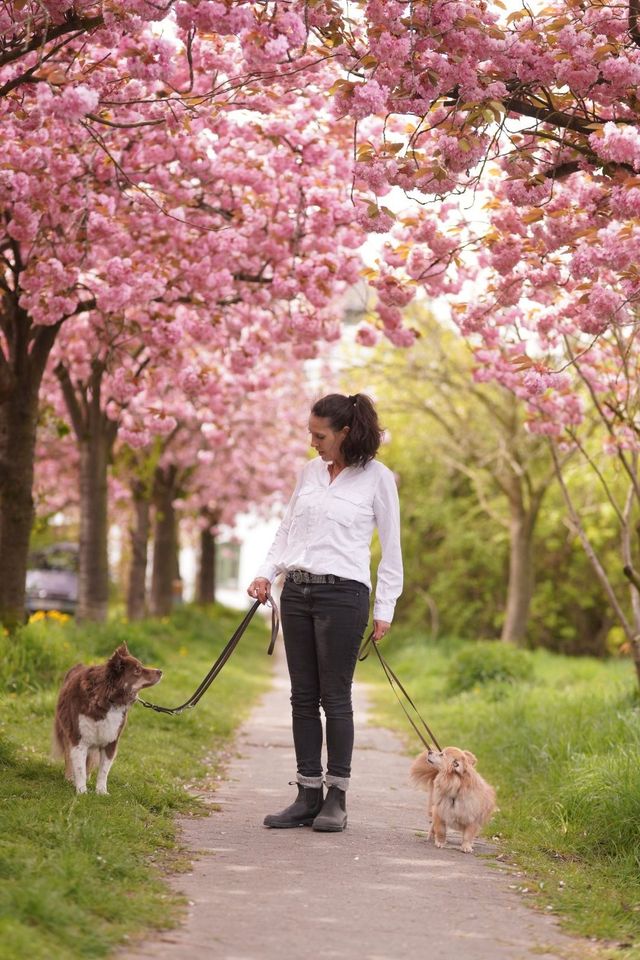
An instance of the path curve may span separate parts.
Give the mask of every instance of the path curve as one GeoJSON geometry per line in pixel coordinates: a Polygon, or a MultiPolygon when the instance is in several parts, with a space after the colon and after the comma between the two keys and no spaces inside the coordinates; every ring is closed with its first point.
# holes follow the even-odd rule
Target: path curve
{"type": "Polygon", "coordinates": [[[181,820],[184,845],[194,854],[193,871],[173,878],[173,886],[188,897],[189,909],[185,924],[118,956],[123,960],[282,960],[320,956],[325,960],[406,960],[411,957],[433,960],[521,960],[588,957],[591,944],[563,935],[552,918],[527,907],[513,889],[513,874],[493,858],[488,843],[476,842],[476,855],[460,854],[456,835],[448,848],[438,851],[426,838],[425,796],[408,785],[409,760],[398,737],[390,731],[367,725],[368,703],[366,687],[355,684],[356,740],[352,786],[348,797],[349,825],[343,834],[314,833],[311,829],[270,830],[262,826],[263,815],[288,804],[296,789],[287,785],[294,775],[286,669],[280,652],[272,686],[238,734],[236,757],[230,761],[226,780],[206,799],[222,808],[207,817],[181,820]]]}

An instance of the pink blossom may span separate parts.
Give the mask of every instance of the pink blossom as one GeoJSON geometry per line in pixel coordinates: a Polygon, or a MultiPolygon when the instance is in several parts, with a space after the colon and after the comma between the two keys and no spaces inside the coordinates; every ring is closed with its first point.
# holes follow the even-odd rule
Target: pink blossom
{"type": "Polygon", "coordinates": [[[602,129],[602,135],[595,133],[589,137],[589,144],[597,154],[606,160],[618,163],[625,163],[631,165],[635,171],[640,171],[640,133],[634,126],[617,124],[612,122],[606,122],[602,129]]]}
{"type": "Polygon", "coordinates": [[[379,300],[386,305],[391,306],[403,307],[409,304],[415,298],[415,289],[406,284],[402,284],[397,278],[389,275],[384,275],[380,280],[374,281],[372,285],[377,289],[379,300]]]}
{"type": "Polygon", "coordinates": [[[385,335],[396,347],[407,348],[413,345],[416,339],[416,334],[414,330],[405,328],[393,329],[389,329],[385,328],[385,335]]]}
{"type": "Polygon", "coordinates": [[[98,91],[82,84],[66,87],[56,107],[56,112],[61,116],[69,120],[78,120],[84,118],[87,114],[95,112],[99,102],[99,95],[98,91]]]}
{"type": "Polygon", "coordinates": [[[360,326],[356,332],[356,341],[361,345],[367,347],[374,347],[378,341],[379,336],[374,327],[367,323],[366,325],[360,326]]]}
{"type": "Polygon", "coordinates": [[[364,83],[357,84],[354,89],[348,105],[349,113],[356,119],[361,119],[372,114],[383,113],[386,109],[388,94],[388,90],[384,89],[376,80],[372,79],[364,83]]]}

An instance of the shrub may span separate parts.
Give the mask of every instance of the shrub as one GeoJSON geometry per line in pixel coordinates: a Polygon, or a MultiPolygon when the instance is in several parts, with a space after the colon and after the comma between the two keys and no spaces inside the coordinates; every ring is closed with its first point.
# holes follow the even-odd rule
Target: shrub
{"type": "Polygon", "coordinates": [[[57,682],[60,676],[69,668],[73,651],[65,627],[53,622],[40,621],[30,624],[11,635],[7,633],[0,635],[0,690],[19,693],[31,690],[43,689],[57,682]]]}
{"type": "Polygon", "coordinates": [[[636,748],[610,744],[608,752],[592,756],[576,756],[572,759],[570,775],[564,779],[558,802],[559,811],[576,849],[585,856],[599,851],[613,855],[623,851],[635,853],[636,860],[640,855],[640,838],[638,832],[640,817],[640,771],[636,748]]]}
{"type": "Polygon", "coordinates": [[[509,683],[532,680],[533,674],[533,664],[531,656],[528,652],[494,641],[479,641],[465,647],[452,658],[447,671],[446,680],[447,692],[453,694],[472,689],[478,685],[509,683]]]}

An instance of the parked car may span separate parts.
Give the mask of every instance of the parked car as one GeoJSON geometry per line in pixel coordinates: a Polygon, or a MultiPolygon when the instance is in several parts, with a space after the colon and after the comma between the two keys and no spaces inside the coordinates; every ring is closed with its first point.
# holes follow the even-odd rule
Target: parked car
{"type": "Polygon", "coordinates": [[[78,544],[61,542],[45,548],[30,555],[26,581],[26,607],[28,615],[38,611],[56,610],[68,614],[75,614],[78,596],[78,544]]]}

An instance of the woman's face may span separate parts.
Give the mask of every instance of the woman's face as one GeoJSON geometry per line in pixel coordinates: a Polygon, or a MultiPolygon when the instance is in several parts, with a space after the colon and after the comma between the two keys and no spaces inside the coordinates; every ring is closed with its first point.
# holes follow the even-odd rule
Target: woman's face
{"type": "Polygon", "coordinates": [[[332,462],[339,458],[339,453],[343,442],[350,428],[346,426],[337,432],[331,429],[330,420],[326,418],[322,418],[311,414],[309,420],[309,430],[311,437],[311,445],[325,462],[332,462]]]}

